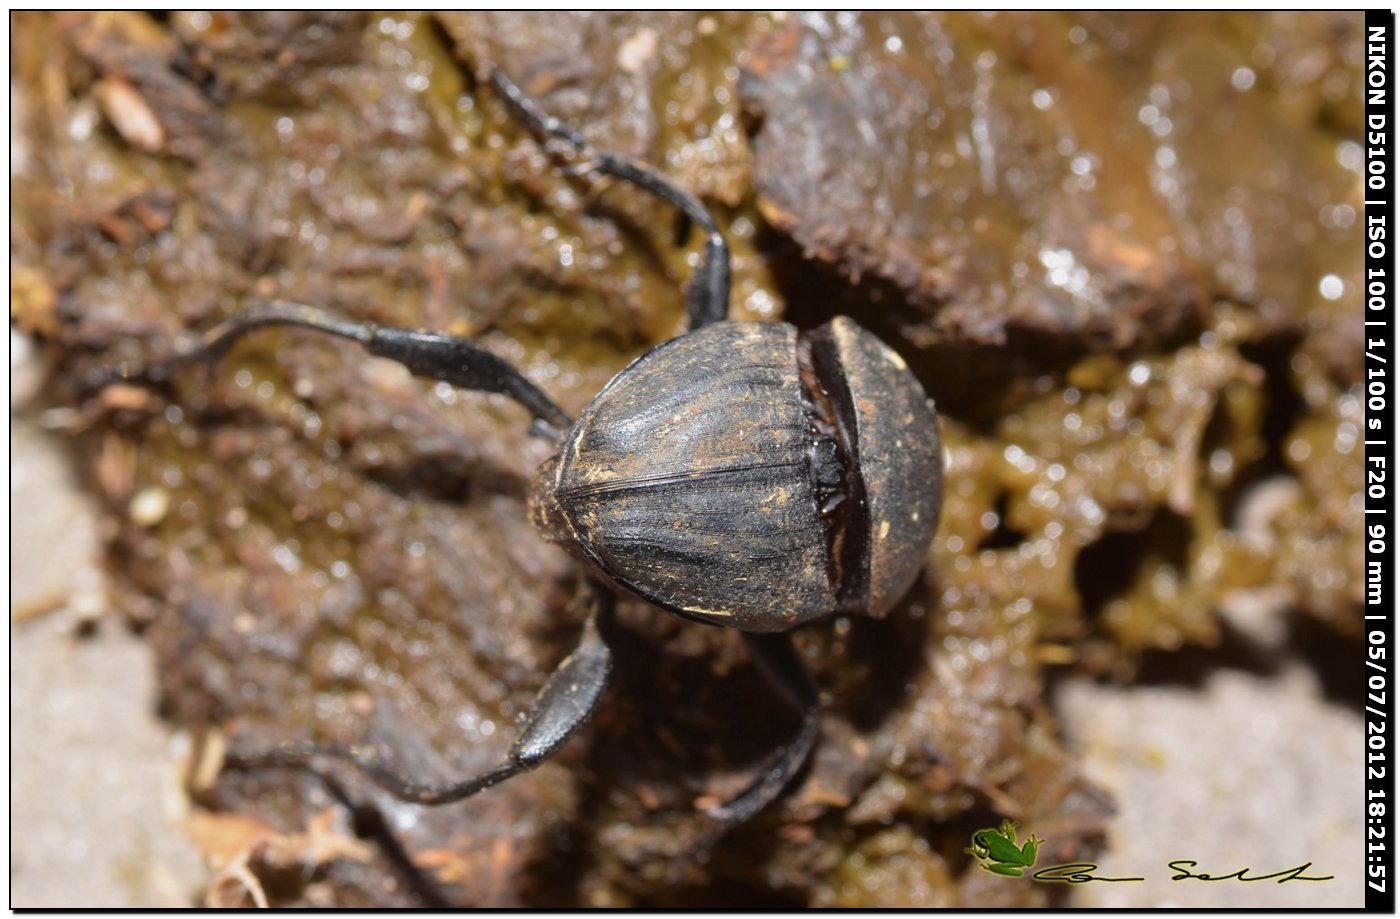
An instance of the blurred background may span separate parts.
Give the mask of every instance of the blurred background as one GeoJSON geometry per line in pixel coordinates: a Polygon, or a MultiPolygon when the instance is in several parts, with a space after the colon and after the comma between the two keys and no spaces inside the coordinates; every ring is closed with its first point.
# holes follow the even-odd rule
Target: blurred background
{"type": "Polygon", "coordinates": [[[975,906],[1359,906],[1361,813],[1361,14],[256,14],[20,13],[11,17],[12,850],[12,905],[975,906]],[[576,414],[627,361],[684,330],[683,293],[697,242],[673,212],[629,188],[572,175],[517,127],[480,75],[493,62],[596,144],[649,161],[708,202],[735,249],[732,319],[815,324],[849,314],[900,351],[939,407],[948,455],[944,517],[922,579],[886,620],[839,619],[798,635],[827,703],[820,748],[802,783],[751,823],[720,837],[696,803],[738,788],[791,720],[731,635],[623,602],[616,677],[598,716],[552,763],[461,804],[429,810],[394,802],[349,771],[218,773],[222,749],[308,738],[383,743],[412,774],[437,778],[478,771],[503,755],[520,712],[578,635],[578,568],[534,534],[524,510],[531,474],[549,454],[514,404],[419,381],[344,344],[286,330],[248,338],[212,374],[193,369],[163,387],[82,391],[81,375],[103,364],[160,357],[257,297],[310,301],[365,320],[473,334],[576,414]],[[1085,860],[1144,882],[1063,888],[984,872],[965,851],[972,833],[1010,818],[1044,839],[1039,865],[1085,860]],[[1325,883],[1172,883],[1170,859],[1194,859],[1214,874],[1312,864],[1325,883]]]}

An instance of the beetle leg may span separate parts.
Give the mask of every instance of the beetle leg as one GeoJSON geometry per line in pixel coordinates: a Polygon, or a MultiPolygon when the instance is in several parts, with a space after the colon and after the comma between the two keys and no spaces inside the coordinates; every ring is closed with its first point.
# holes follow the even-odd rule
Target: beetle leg
{"type": "Polygon", "coordinates": [[[712,216],[702,202],[668,178],[647,165],[624,155],[596,150],[582,135],[547,113],[495,65],[490,67],[490,79],[508,103],[508,107],[532,133],[541,138],[555,138],[570,146],[586,160],[579,168],[623,179],[665,200],[702,228],[707,233],[699,265],[694,273],[687,296],[687,310],[692,331],[714,322],[725,319],[728,311],[731,267],[729,249],[712,216]]]}
{"type": "Polygon", "coordinates": [[[98,370],[84,381],[90,389],[124,381],[163,383],[179,368],[192,363],[214,364],[243,336],[269,326],[288,325],[316,330],[359,342],[371,354],[395,360],[417,375],[444,381],[465,389],[499,393],[514,399],[531,412],[541,433],[551,436],[562,434],[572,422],[566,413],[535,385],[503,359],[461,336],[347,321],[330,312],[309,305],[280,301],[256,305],[206,332],[197,345],[162,361],[143,365],[124,364],[98,370]]]}
{"type": "Polygon", "coordinates": [[[817,689],[787,634],[744,633],[744,637],[751,655],[782,698],[802,714],[802,724],[797,734],[775,753],[761,774],[742,792],[727,802],[709,809],[710,815],[726,823],[735,824],[745,821],[776,799],[807,761],[818,734],[820,710],[817,689]]]}
{"type": "Polygon", "coordinates": [[[225,768],[237,769],[276,767],[309,768],[316,757],[337,758],[351,763],[396,798],[420,805],[440,805],[462,800],[514,776],[531,770],[550,758],[575,731],[585,723],[594,710],[611,670],[611,651],[607,642],[615,602],[611,593],[588,582],[593,606],[578,646],[553,672],[524,716],[524,727],[502,763],[483,773],[463,781],[443,784],[413,780],[381,761],[380,748],[366,744],[343,746],[294,742],[255,752],[232,751],[225,756],[225,768]]]}

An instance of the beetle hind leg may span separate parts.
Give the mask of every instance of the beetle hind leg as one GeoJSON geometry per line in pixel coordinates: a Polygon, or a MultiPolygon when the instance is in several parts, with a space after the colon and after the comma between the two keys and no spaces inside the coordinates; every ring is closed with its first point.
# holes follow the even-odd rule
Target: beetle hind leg
{"type": "Polygon", "coordinates": [[[593,606],[577,648],[555,669],[525,714],[522,732],[501,763],[489,770],[460,782],[440,783],[414,780],[383,761],[379,747],[370,744],[324,745],[307,742],[290,742],[262,751],[229,751],[224,760],[225,768],[242,770],[273,767],[315,769],[314,764],[319,757],[348,761],[395,798],[420,805],[442,805],[465,799],[512,777],[532,769],[549,759],[590,717],[608,680],[612,658],[608,640],[614,603],[611,593],[589,584],[593,606]]]}
{"type": "Polygon", "coordinates": [[[743,823],[778,797],[807,762],[819,732],[820,709],[818,692],[788,635],[746,633],[744,637],[751,654],[770,682],[786,702],[802,714],[802,723],[798,733],[772,755],[762,772],[747,788],[725,803],[708,809],[709,815],[729,825],[743,823]]]}
{"type": "Polygon", "coordinates": [[[566,430],[572,419],[544,393],[508,362],[462,336],[353,322],[318,307],[284,301],[273,301],[253,306],[206,332],[196,344],[162,361],[145,364],[126,363],[97,370],[84,380],[90,391],[118,382],[165,384],[179,369],[191,364],[215,365],[242,337],[267,327],[283,325],[309,329],[356,341],[371,354],[397,361],[416,375],[444,381],[464,389],[498,393],[510,397],[531,412],[538,432],[553,437],[566,430]]]}
{"type": "Polygon", "coordinates": [[[699,263],[693,275],[687,297],[691,331],[727,318],[731,276],[731,261],[729,249],[712,216],[701,201],[666,176],[646,164],[620,154],[596,150],[583,136],[546,112],[498,68],[492,65],[489,71],[491,81],[507,102],[512,113],[538,138],[561,140],[583,158],[582,162],[565,169],[569,172],[607,174],[626,181],[666,201],[703,229],[706,236],[699,263]]]}

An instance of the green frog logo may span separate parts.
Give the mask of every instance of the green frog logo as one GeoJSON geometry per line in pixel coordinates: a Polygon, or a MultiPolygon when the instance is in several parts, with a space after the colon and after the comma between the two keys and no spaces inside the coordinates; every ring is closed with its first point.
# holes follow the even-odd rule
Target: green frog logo
{"type": "Polygon", "coordinates": [[[1036,861],[1039,847],[1045,841],[1031,834],[1024,845],[1018,848],[1016,834],[1016,823],[1005,819],[998,830],[982,829],[972,834],[972,846],[965,850],[979,860],[985,870],[1002,876],[1021,877],[1025,869],[1033,867],[1036,861]]]}

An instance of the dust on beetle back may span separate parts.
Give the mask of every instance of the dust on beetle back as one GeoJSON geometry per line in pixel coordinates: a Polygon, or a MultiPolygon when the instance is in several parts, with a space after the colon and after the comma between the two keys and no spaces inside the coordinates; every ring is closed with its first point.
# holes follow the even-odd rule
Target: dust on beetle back
{"type": "Polygon", "coordinates": [[[785,324],[720,322],[652,349],[615,377],[583,413],[553,463],[542,470],[561,519],[584,554],[615,581],[648,600],[682,615],[747,631],[780,631],[833,612],[836,602],[827,576],[827,551],[809,474],[809,421],[795,359],[797,329],[785,324]]]}

